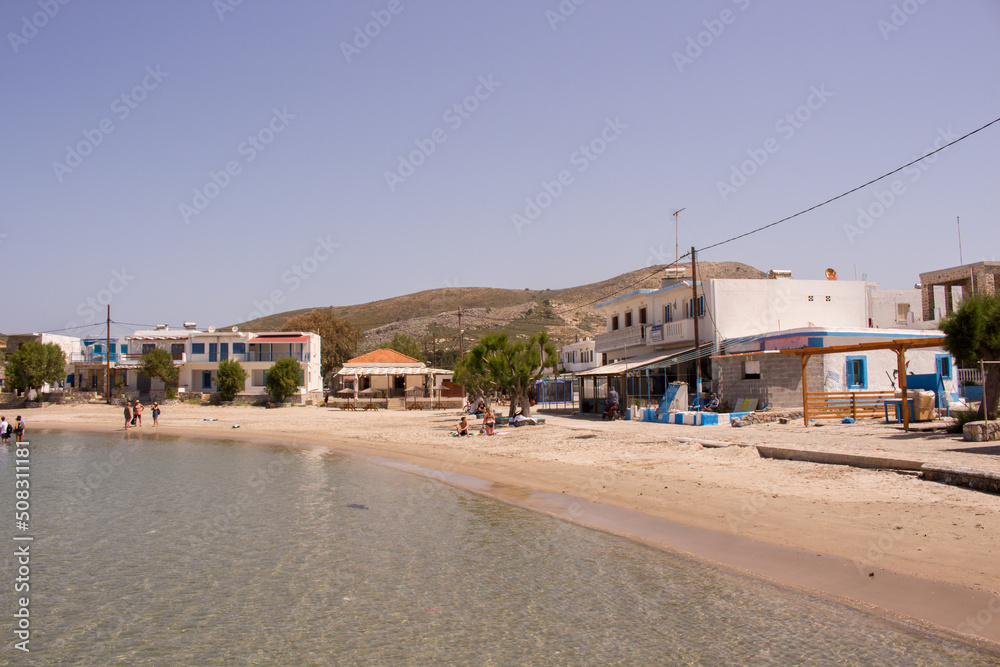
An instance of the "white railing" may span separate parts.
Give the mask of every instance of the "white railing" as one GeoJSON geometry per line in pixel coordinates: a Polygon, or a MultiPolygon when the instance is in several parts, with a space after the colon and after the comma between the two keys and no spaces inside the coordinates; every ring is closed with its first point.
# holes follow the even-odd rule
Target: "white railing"
{"type": "Polygon", "coordinates": [[[958,369],[958,378],[960,383],[964,385],[972,383],[979,385],[983,385],[983,379],[981,369],[962,369],[958,369]]]}
{"type": "Polygon", "coordinates": [[[598,354],[610,351],[622,349],[629,346],[637,347],[642,345],[646,345],[644,334],[643,326],[633,326],[628,328],[596,335],[594,336],[595,344],[595,350],[598,354]]]}

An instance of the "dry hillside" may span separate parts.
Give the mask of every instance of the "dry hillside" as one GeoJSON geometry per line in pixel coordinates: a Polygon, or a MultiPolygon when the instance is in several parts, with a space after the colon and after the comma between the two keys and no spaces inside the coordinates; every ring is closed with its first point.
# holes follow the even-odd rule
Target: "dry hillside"
{"type": "MultiPolygon", "coordinates": [[[[397,333],[406,333],[419,340],[435,336],[439,347],[457,347],[458,313],[461,309],[466,342],[477,339],[486,333],[503,330],[512,336],[527,335],[545,329],[558,344],[592,335],[604,328],[604,317],[592,307],[602,301],[639,289],[659,288],[665,265],[632,271],[597,283],[563,289],[534,291],[476,287],[439,288],[368,303],[333,308],[335,315],[349,320],[365,331],[365,348],[369,349],[389,340],[397,333]]],[[[766,273],[739,262],[698,263],[698,279],[721,278],[766,279],[766,273]]],[[[311,309],[279,313],[239,324],[243,330],[279,330],[290,317],[311,309]]],[[[690,263],[686,267],[690,276],[690,263]]]]}

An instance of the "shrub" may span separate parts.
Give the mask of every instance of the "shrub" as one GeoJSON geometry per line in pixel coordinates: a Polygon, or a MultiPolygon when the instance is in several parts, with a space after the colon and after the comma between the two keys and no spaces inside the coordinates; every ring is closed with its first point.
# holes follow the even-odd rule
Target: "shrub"
{"type": "Polygon", "coordinates": [[[303,372],[301,365],[296,359],[288,357],[279,360],[272,365],[268,372],[266,383],[267,388],[276,403],[283,403],[286,399],[294,394],[301,383],[303,372]]]}
{"type": "Polygon", "coordinates": [[[247,373],[237,360],[225,360],[218,363],[217,378],[217,385],[222,401],[232,401],[236,395],[245,389],[247,373]]]}

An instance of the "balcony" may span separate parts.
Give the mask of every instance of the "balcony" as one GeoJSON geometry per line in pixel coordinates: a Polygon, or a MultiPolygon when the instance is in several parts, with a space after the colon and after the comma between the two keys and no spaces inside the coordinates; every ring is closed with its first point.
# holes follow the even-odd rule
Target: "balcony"
{"type": "MultiPolygon", "coordinates": [[[[633,347],[637,348],[641,346],[660,347],[671,347],[685,343],[694,343],[694,319],[685,319],[660,325],[641,325],[602,334],[595,335],[595,350],[598,354],[613,351],[621,350],[627,347],[633,347]]],[[[701,337],[707,340],[711,338],[711,332],[705,329],[701,337]]],[[[701,323],[705,323],[705,318],[701,318],[701,323]]]]}
{"type": "Polygon", "coordinates": [[[601,334],[594,335],[595,345],[595,352],[599,354],[611,351],[620,350],[627,347],[638,347],[646,345],[644,326],[640,325],[601,334]]]}
{"type": "MultiPolygon", "coordinates": [[[[647,340],[649,345],[669,347],[688,342],[693,344],[694,338],[694,319],[686,319],[661,325],[659,329],[653,326],[647,326],[647,340]]],[[[709,330],[700,330],[702,342],[711,337],[709,330]]],[[[704,324],[705,318],[701,318],[700,324],[704,324]]]]}

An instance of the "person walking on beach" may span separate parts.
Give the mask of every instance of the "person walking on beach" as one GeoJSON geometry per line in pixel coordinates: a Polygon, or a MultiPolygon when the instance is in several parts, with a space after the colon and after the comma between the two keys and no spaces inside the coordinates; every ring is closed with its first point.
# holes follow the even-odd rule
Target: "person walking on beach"
{"type": "Polygon", "coordinates": [[[13,427],[15,436],[15,442],[19,442],[23,441],[23,436],[25,429],[25,424],[20,415],[18,415],[15,422],[13,427]]]}
{"type": "Polygon", "coordinates": [[[152,404],[152,408],[153,424],[154,427],[158,426],[158,418],[161,411],[158,403],[154,401],[152,404]]]}
{"type": "Polygon", "coordinates": [[[0,440],[4,444],[8,443],[9,441],[11,430],[11,425],[6,420],[5,416],[0,416],[0,440]]]}
{"type": "Polygon", "coordinates": [[[132,416],[129,403],[126,401],[124,408],[124,421],[125,419],[124,427],[127,431],[129,429],[131,424],[132,416]]]}
{"type": "Polygon", "coordinates": [[[136,398],[133,408],[133,417],[132,424],[141,427],[141,415],[143,410],[143,406],[140,401],[136,398]]]}

